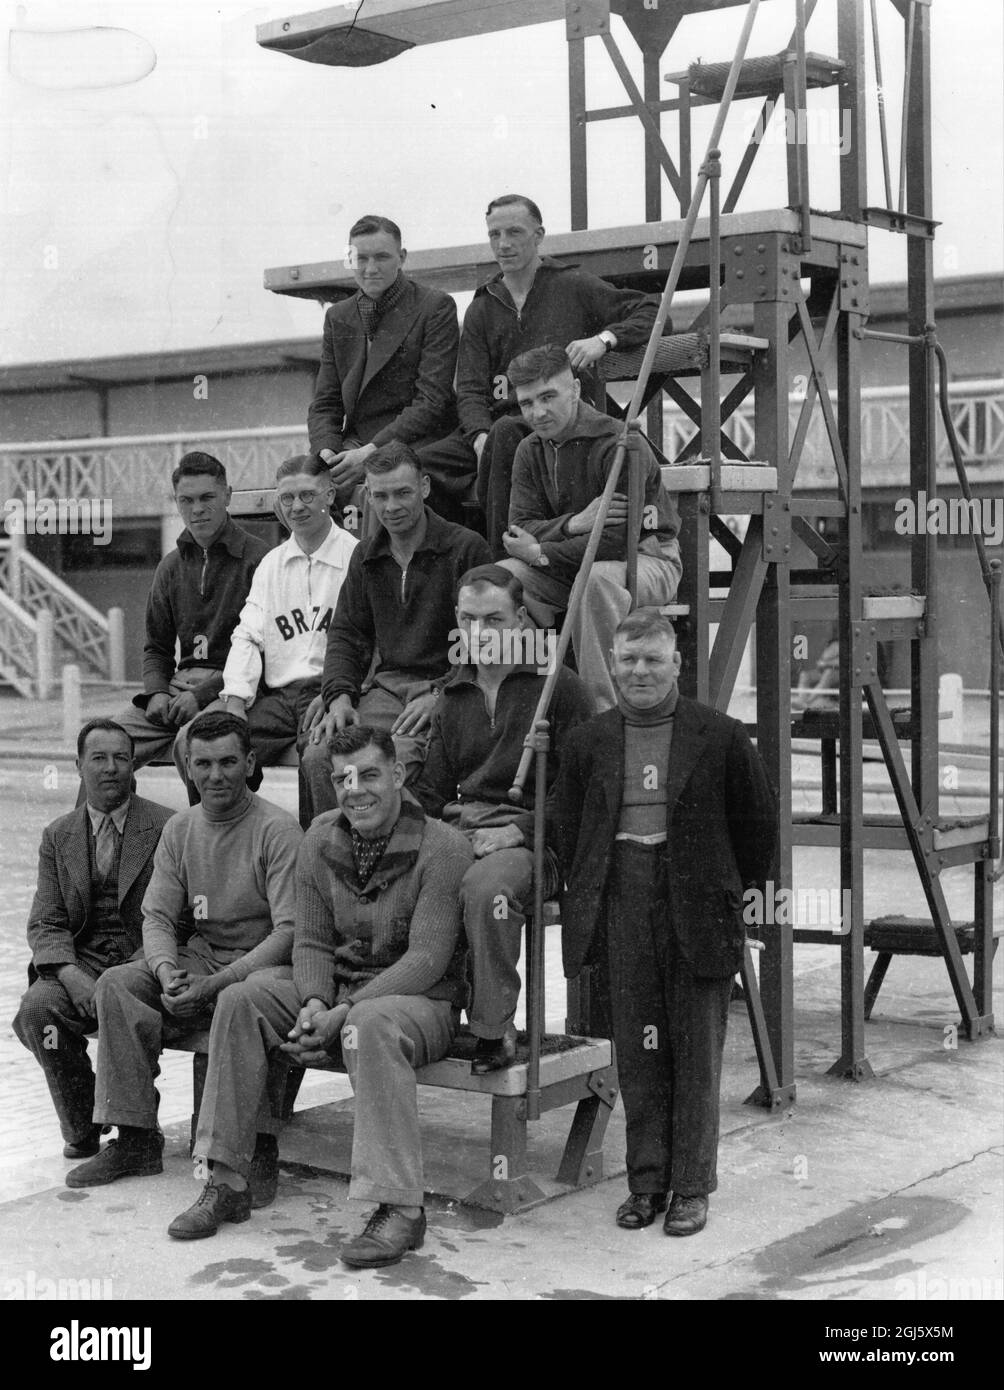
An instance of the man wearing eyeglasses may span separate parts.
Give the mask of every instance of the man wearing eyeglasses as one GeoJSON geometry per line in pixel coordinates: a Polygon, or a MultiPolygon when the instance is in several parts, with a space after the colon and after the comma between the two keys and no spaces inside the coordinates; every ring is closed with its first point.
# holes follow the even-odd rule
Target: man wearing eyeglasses
{"type": "MultiPolygon", "coordinates": [[[[324,718],[321,683],[329,627],[357,540],[332,520],[330,510],[335,491],[327,465],[318,455],[299,455],[280,464],[276,478],[276,508],[291,537],[268,553],[260,563],[234,633],[225,666],[219,707],[247,720],[258,766],[274,765],[292,744],[301,755],[313,728],[324,718]]],[[[328,773],[301,761],[299,772],[299,817],[306,829],[317,812],[330,804],[328,773]],[[315,785],[323,775],[323,789],[315,785]]],[[[180,771],[186,753],[185,730],[175,749],[180,771]]]]}

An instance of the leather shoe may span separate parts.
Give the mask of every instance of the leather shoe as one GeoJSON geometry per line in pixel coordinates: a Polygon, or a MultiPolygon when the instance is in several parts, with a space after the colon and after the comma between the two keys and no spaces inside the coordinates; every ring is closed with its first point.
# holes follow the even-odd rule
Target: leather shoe
{"type": "Polygon", "coordinates": [[[63,1151],[63,1157],[70,1159],[83,1159],[92,1157],[99,1153],[100,1145],[100,1139],[105,1130],[102,1125],[92,1125],[90,1133],[78,1141],[64,1144],[63,1151]]]}
{"type": "Polygon", "coordinates": [[[516,1037],[510,1030],[498,1039],[480,1039],[471,1062],[471,1075],[484,1075],[512,1066],[516,1057],[516,1037]]]}
{"type": "Polygon", "coordinates": [[[688,1236],[700,1232],[706,1226],[708,1211],[708,1197],[703,1195],[684,1196],[679,1194],[674,1194],[664,1221],[663,1228],[665,1234],[671,1236],[688,1236]]]}
{"type": "Polygon", "coordinates": [[[275,1199],[278,1182],[278,1145],[276,1136],[269,1134],[257,1134],[256,1146],[248,1175],[248,1187],[251,1193],[251,1205],[254,1210],[269,1206],[275,1199]]]}
{"type": "Polygon", "coordinates": [[[168,1228],[168,1234],[177,1239],[197,1239],[215,1235],[223,1222],[242,1223],[250,1218],[252,1203],[250,1188],[236,1191],[227,1184],[217,1185],[210,1179],[196,1203],[173,1221],[168,1228]]]}
{"type": "Polygon", "coordinates": [[[651,1225],[658,1214],[666,1210],[667,1192],[631,1193],[626,1201],[621,1204],[617,1210],[615,1219],[617,1225],[625,1229],[640,1229],[651,1225]]]}
{"type": "Polygon", "coordinates": [[[427,1223],[423,1208],[418,1218],[405,1217],[397,1208],[382,1203],[370,1217],[362,1233],[346,1245],[340,1253],[341,1260],[351,1267],[369,1268],[385,1266],[398,1262],[408,1251],[420,1249],[424,1241],[427,1223]]]}
{"type": "Polygon", "coordinates": [[[156,1175],[162,1172],[163,1135],[157,1131],[144,1131],[142,1136],[114,1139],[95,1157],[68,1172],[64,1181],[69,1188],[78,1188],[105,1185],[123,1177],[156,1175]]]}

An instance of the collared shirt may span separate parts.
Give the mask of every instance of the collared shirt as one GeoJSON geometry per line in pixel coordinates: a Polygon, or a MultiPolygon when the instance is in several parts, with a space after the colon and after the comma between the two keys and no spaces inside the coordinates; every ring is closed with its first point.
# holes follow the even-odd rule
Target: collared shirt
{"type": "Polygon", "coordinates": [[[223,676],[223,693],[249,701],[256,697],[260,678],[272,689],[282,688],[295,681],[319,679],[324,663],[328,633],[357,539],[333,522],[323,543],[308,556],[293,535],[267,555],[256,570],[249,594],[233,634],[223,676]]]}
{"type": "Polygon", "coordinates": [[[124,828],[130,807],[131,797],[127,798],[121,805],[108,813],[98,810],[89,802],[86,803],[89,818],[93,834],[96,839],[106,814],[110,815],[116,830],[121,838],[124,833],[124,828]]]}

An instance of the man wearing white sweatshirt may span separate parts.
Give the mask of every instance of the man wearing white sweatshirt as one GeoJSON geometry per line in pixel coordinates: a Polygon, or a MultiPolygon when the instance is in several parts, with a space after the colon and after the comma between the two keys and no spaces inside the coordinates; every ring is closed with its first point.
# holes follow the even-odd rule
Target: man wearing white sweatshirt
{"type": "MultiPolygon", "coordinates": [[[[320,692],[328,630],[356,539],[332,521],[329,510],[335,494],[327,466],[317,455],[300,455],[282,462],[276,476],[276,507],[291,535],[260,562],[234,632],[224,670],[219,706],[247,720],[259,767],[275,764],[293,743],[299,754],[324,712],[320,692]]],[[[316,813],[331,801],[326,781],[320,806],[315,805],[314,773],[301,767],[299,782],[299,821],[306,830],[316,813]]],[[[175,747],[181,772],[187,746],[187,729],[175,747]]]]}

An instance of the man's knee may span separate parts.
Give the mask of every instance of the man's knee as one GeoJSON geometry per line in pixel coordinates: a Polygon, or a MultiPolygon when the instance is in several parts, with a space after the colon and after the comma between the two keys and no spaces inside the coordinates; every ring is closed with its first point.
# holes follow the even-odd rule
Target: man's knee
{"type": "Polygon", "coordinates": [[[300,770],[303,776],[309,780],[320,778],[327,779],[330,775],[331,766],[326,744],[322,743],[307,743],[300,752],[300,770]]]}
{"type": "Polygon", "coordinates": [[[514,910],[511,900],[514,895],[513,875],[502,866],[492,862],[496,855],[488,855],[472,864],[463,877],[460,890],[460,899],[465,920],[480,921],[486,918],[504,922],[514,910]]]}
{"type": "Polygon", "coordinates": [[[95,997],[98,1008],[132,997],[141,997],[149,992],[156,983],[156,979],[145,961],[130,961],[108,968],[98,977],[95,987],[95,997]]]}
{"type": "Polygon", "coordinates": [[[60,987],[52,988],[53,981],[39,980],[32,984],[22,997],[11,1026],[15,1034],[24,1045],[30,1046],[32,1042],[45,1041],[45,1029],[57,1023],[64,1017],[69,1000],[60,987]]]}
{"type": "Polygon", "coordinates": [[[359,1054],[380,1052],[393,1045],[401,1031],[398,1018],[385,999],[372,999],[353,1004],[341,1032],[343,1055],[353,1051],[359,1054]]]}

